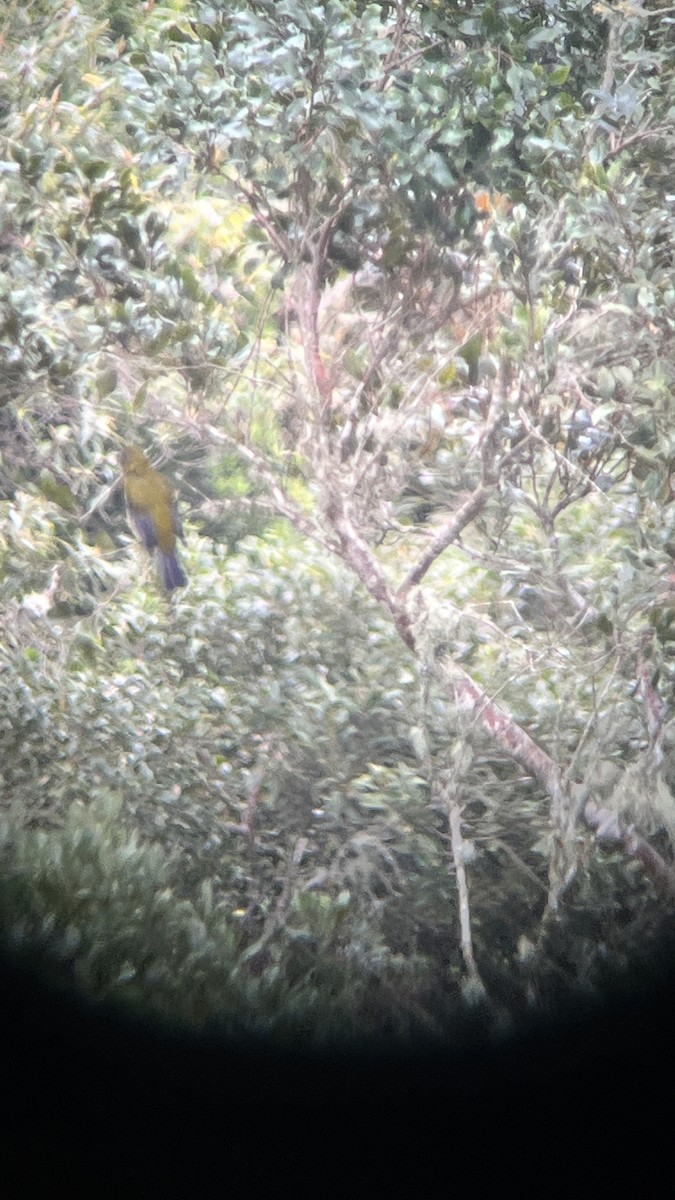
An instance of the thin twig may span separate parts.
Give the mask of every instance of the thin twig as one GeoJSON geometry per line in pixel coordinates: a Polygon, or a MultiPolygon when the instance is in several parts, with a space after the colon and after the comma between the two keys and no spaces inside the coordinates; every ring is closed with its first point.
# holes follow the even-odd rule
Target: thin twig
{"type": "Polygon", "coordinates": [[[485,505],[495,489],[495,485],[486,485],[481,483],[437,534],[416,565],[410,570],[397,590],[398,599],[404,599],[412,587],[417,586],[436,560],[457,538],[465,527],[472,522],[485,505]]]}

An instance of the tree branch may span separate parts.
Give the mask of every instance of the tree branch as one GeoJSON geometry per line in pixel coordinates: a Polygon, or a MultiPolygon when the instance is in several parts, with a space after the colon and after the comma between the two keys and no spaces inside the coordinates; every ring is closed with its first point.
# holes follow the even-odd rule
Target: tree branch
{"type": "Polygon", "coordinates": [[[405,599],[410,589],[418,584],[436,560],[451,543],[455,541],[461,532],[480,512],[494,490],[494,485],[480,484],[434,538],[418,562],[409,572],[397,590],[396,596],[401,600],[405,599]]]}
{"type": "Polygon", "coordinates": [[[418,584],[436,560],[452,542],[456,540],[463,529],[472,522],[485,505],[498,483],[499,469],[510,455],[499,465],[497,457],[504,398],[502,387],[494,389],[484,430],[479,442],[482,461],[482,482],[436,536],[417,564],[408,574],[398,589],[397,596],[402,599],[406,596],[410,589],[418,584]]]}
{"type": "Polygon", "coordinates": [[[332,552],[336,550],[335,545],[331,545],[322,535],[321,530],[311,518],[306,516],[301,509],[286,493],[265,459],[248,446],[213,426],[204,427],[216,443],[225,444],[242,457],[248,464],[253,474],[265,484],[269,494],[273,511],[289,520],[299,532],[317,541],[332,552]]]}
{"type": "Polygon", "coordinates": [[[381,567],[365,540],[357,533],[347,513],[343,498],[335,489],[331,494],[326,510],[326,514],[339,539],[341,555],[362,582],[369,594],[386,607],[392,616],[398,632],[407,646],[414,651],[416,647],[411,618],[405,605],[392,593],[381,567]]]}
{"type": "Polygon", "coordinates": [[[509,713],[503,709],[463,670],[446,657],[436,664],[436,673],[442,683],[451,685],[457,705],[460,710],[469,711],[496,745],[517,762],[538,781],[553,801],[553,815],[556,822],[563,816],[571,803],[571,799],[564,784],[562,771],[554,761],[530,736],[509,713]]]}
{"type": "Polygon", "coordinates": [[[617,843],[622,845],[627,855],[641,862],[645,870],[671,893],[675,896],[675,869],[667,863],[650,844],[630,827],[624,826],[617,815],[607,808],[599,805],[596,801],[589,799],[584,806],[583,815],[586,825],[595,832],[596,840],[617,843]]]}
{"type": "Polygon", "coordinates": [[[460,940],[463,959],[467,971],[468,983],[475,995],[485,996],[486,990],[480,976],[474,955],[471,922],[469,893],[465,862],[465,844],[461,829],[461,805],[455,787],[449,784],[441,788],[441,798],[444,803],[448,813],[452,852],[456,876],[459,900],[460,940]]]}
{"type": "MultiPolygon", "coordinates": [[[[575,872],[569,851],[579,813],[579,798],[574,796],[560,767],[534,740],[507,711],[502,708],[460,667],[447,658],[433,663],[433,672],[442,684],[450,686],[458,709],[470,713],[491,740],[513,760],[517,762],[540,784],[551,800],[551,816],[558,838],[558,853],[552,858],[557,873],[549,889],[549,909],[555,909],[560,892],[575,872]]],[[[380,566],[366,542],[357,534],[346,511],[342,497],[334,493],[327,507],[327,516],[339,539],[341,556],[357,575],[369,593],[390,611],[399,634],[411,650],[417,650],[412,619],[400,592],[392,593],[380,566]]],[[[648,843],[631,829],[624,829],[614,814],[588,799],[583,810],[583,817],[588,826],[597,830],[597,837],[619,840],[628,855],[638,859],[646,870],[675,893],[675,872],[648,843]]],[[[451,822],[451,832],[455,850],[459,845],[456,813],[451,822]]]]}

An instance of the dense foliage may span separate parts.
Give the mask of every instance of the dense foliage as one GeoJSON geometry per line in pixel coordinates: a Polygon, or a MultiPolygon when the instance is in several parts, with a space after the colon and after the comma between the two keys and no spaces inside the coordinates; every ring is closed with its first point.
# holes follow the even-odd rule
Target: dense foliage
{"type": "Polygon", "coordinates": [[[656,946],[672,911],[674,826],[673,421],[673,24],[667,9],[543,4],[359,3],[354,0],[153,4],[39,1],[8,6],[0,19],[0,434],[2,925],[15,944],[34,947],[85,990],[191,1020],[323,1038],[340,1032],[451,1037],[469,996],[501,1020],[580,988],[599,990],[656,946]],[[189,589],[167,600],[127,529],[117,458],[123,442],[139,443],[177,487],[186,524],[189,589]]]}

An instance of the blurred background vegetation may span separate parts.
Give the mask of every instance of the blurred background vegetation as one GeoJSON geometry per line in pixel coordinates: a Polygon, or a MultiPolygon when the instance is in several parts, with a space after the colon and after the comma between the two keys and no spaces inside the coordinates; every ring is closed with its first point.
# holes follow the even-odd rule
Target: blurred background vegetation
{"type": "Polygon", "coordinates": [[[550,913],[553,842],[550,802],[538,782],[460,711],[433,668],[446,655],[533,737],[578,789],[637,830],[670,866],[675,832],[674,318],[675,28],[669,6],[535,3],[173,2],[9,0],[0,17],[0,849],[0,921],[9,946],[37,953],[54,978],[160,1017],[321,1042],[348,1034],[451,1040],[469,1004],[445,788],[458,797],[473,941],[485,1028],[500,1027],[579,993],[602,995],[663,950],[673,900],[618,843],[594,839],[579,817],[567,831],[569,874],[558,911],[550,913]],[[166,599],[126,523],[117,457],[122,443],[138,443],[175,486],[186,528],[188,588],[166,599]],[[394,590],[485,477],[486,446],[493,447],[486,499],[424,576],[415,655],[349,559],[335,515],[339,509],[394,590]]]}

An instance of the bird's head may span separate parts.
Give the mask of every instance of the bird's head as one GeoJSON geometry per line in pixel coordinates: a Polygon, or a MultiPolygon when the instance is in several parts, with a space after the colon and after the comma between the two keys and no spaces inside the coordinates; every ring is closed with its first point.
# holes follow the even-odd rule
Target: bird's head
{"type": "Polygon", "coordinates": [[[120,454],[120,463],[122,471],[126,474],[136,472],[142,472],[148,468],[149,464],[145,454],[138,447],[129,445],[124,447],[120,454]]]}

